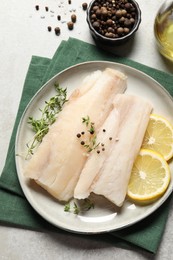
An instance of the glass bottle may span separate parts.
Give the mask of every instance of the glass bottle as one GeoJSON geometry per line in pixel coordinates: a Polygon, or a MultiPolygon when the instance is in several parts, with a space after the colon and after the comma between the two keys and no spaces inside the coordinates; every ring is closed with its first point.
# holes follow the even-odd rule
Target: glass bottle
{"type": "Polygon", "coordinates": [[[154,26],[154,30],[157,43],[160,53],[173,62],[173,0],[166,0],[161,6],[156,16],[154,26]]]}

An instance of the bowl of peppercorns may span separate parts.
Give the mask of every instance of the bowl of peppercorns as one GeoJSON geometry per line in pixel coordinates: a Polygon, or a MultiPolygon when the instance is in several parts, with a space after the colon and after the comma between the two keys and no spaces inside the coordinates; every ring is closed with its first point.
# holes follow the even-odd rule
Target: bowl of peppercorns
{"type": "Polygon", "coordinates": [[[132,38],[139,27],[141,20],[141,11],[137,2],[133,0],[92,0],[87,10],[87,20],[91,34],[96,41],[105,45],[109,45],[113,46],[120,45],[124,43],[128,40],[132,38]]]}

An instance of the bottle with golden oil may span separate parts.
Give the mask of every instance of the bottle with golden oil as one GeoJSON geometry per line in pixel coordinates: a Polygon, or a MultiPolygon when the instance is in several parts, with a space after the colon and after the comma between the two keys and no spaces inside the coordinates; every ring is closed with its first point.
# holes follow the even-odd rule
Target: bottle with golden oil
{"type": "Polygon", "coordinates": [[[166,0],[162,5],[159,10],[156,16],[154,26],[154,31],[157,42],[158,48],[161,54],[173,62],[173,0],[166,0]]]}

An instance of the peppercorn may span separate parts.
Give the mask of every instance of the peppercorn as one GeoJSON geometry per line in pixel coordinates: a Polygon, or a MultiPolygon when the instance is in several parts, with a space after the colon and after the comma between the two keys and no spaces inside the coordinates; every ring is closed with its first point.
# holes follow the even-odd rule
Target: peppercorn
{"type": "Polygon", "coordinates": [[[58,35],[60,35],[60,29],[61,28],[57,27],[53,30],[55,30],[55,34],[58,35]]]}
{"type": "Polygon", "coordinates": [[[52,30],[51,26],[48,26],[47,28],[49,32],[52,30]]]}
{"type": "Polygon", "coordinates": [[[125,19],[124,24],[125,27],[130,27],[131,25],[131,21],[129,19],[125,19]]]}
{"type": "Polygon", "coordinates": [[[47,11],[50,9],[46,6],[45,9],[47,11]]]}
{"type": "Polygon", "coordinates": [[[73,21],[72,23],[71,21],[67,23],[68,28],[69,30],[73,30],[73,24],[74,26],[73,21]]]}
{"type": "Polygon", "coordinates": [[[115,38],[122,37],[127,34],[132,30],[134,25],[137,18],[136,7],[129,1],[131,0],[98,0],[93,3],[93,4],[90,10],[90,20],[93,27],[97,32],[106,37],[111,38],[115,38]]]}
{"type": "Polygon", "coordinates": [[[79,134],[78,132],[77,137],[80,138],[81,136],[80,132],[79,134]]]}
{"type": "Polygon", "coordinates": [[[122,10],[117,10],[116,15],[118,17],[122,17],[123,15],[122,14],[122,10]]]}
{"type": "Polygon", "coordinates": [[[35,8],[38,12],[39,9],[39,5],[36,5],[35,8]]]}
{"type": "Polygon", "coordinates": [[[84,145],[86,143],[83,141],[81,141],[81,145],[84,145]]]}
{"type": "Polygon", "coordinates": [[[61,20],[61,16],[59,14],[57,17],[57,20],[61,21],[59,20],[61,20]]]}
{"type": "Polygon", "coordinates": [[[109,18],[106,22],[107,25],[110,26],[112,25],[113,21],[110,19],[109,18]]]}
{"type": "Polygon", "coordinates": [[[131,4],[129,3],[125,3],[125,6],[126,10],[130,10],[131,6],[131,4]]]}
{"type": "Polygon", "coordinates": [[[127,34],[130,32],[129,28],[124,28],[124,33],[127,34]]]}
{"type": "Polygon", "coordinates": [[[96,14],[92,14],[91,17],[92,20],[96,20],[96,14]]]}
{"type": "Polygon", "coordinates": [[[108,11],[106,7],[101,7],[100,12],[101,10],[101,14],[103,18],[107,18],[108,14],[108,11]]]}
{"type": "Polygon", "coordinates": [[[86,133],[83,131],[80,133],[83,135],[86,133]]]}
{"type": "Polygon", "coordinates": [[[83,3],[82,6],[83,10],[86,10],[88,6],[88,4],[87,3],[83,3]]]}
{"type": "Polygon", "coordinates": [[[74,24],[76,21],[76,16],[77,15],[73,14],[71,16],[71,20],[74,24]]]}
{"type": "Polygon", "coordinates": [[[106,31],[105,36],[109,38],[113,38],[113,33],[109,32],[107,32],[106,31]]]}
{"type": "Polygon", "coordinates": [[[97,21],[96,20],[93,24],[93,26],[97,31],[100,27],[100,23],[97,21]]]}
{"type": "Polygon", "coordinates": [[[68,4],[71,4],[71,0],[68,0],[68,4]]]}
{"type": "Polygon", "coordinates": [[[119,35],[123,34],[124,30],[122,27],[119,27],[117,30],[118,35],[119,35]]]}
{"type": "Polygon", "coordinates": [[[122,16],[126,16],[127,15],[127,11],[124,9],[120,12],[122,12],[122,16]]]}

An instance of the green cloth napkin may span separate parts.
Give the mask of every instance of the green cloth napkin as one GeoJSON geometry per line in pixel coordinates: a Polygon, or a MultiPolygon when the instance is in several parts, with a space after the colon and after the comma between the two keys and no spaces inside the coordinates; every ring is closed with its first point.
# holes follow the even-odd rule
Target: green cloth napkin
{"type": "MultiPolygon", "coordinates": [[[[25,81],[22,95],[15,123],[10,142],[5,165],[0,180],[0,223],[2,224],[9,225],[36,230],[52,231],[60,233],[66,232],[57,228],[50,224],[35,212],[26,199],[19,184],[15,164],[15,155],[14,151],[15,145],[15,137],[20,118],[26,106],[32,97],[48,79],[69,66],[86,61],[103,60],[116,62],[126,64],[144,72],[152,77],[159,82],[173,95],[173,75],[168,74],[135,62],[125,58],[121,58],[105,52],[92,45],[73,38],[71,38],[67,41],[62,41],[52,59],[33,56],[31,60],[25,81]]],[[[167,219],[170,201],[171,201],[171,195],[166,202],[154,213],[140,222],[130,227],[118,231],[100,235],[86,236],[89,239],[103,239],[118,246],[122,246],[127,248],[138,247],[142,248],[151,252],[156,253],[162,237],[167,219]]],[[[70,234],[73,236],[84,236],[82,235],[70,234]]]]}

